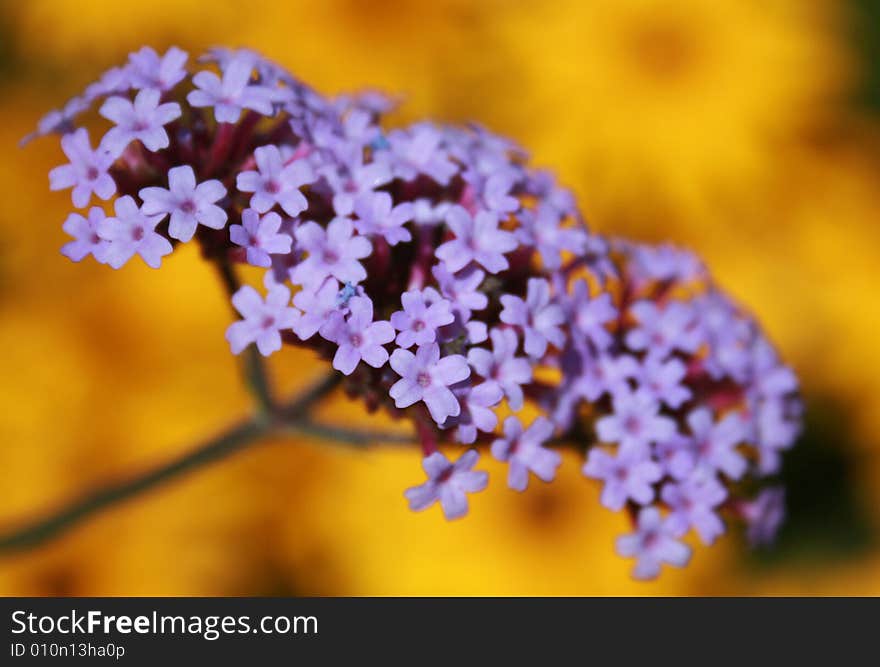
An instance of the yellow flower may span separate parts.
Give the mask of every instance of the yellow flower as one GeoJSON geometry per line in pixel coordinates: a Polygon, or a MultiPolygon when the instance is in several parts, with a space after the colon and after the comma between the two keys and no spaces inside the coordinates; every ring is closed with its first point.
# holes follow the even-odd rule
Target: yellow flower
{"type": "Polygon", "coordinates": [[[577,186],[583,208],[599,228],[610,229],[609,220],[644,215],[667,229],[677,216],[705,209],[757,186],[773,167],[776,151],[824,118],[830,97],[846,82],[848,73],[842,45],[836,42],[834,21],[840,20],[825,2],[738,0],[569,0],[539,4],[522,3],[497,15],[497,40],[514,61],[516,90],[506,90],[507,107],[500,112],[501,124],[513,130],[543,162],[560,169],[564,180],[577,186]]]}

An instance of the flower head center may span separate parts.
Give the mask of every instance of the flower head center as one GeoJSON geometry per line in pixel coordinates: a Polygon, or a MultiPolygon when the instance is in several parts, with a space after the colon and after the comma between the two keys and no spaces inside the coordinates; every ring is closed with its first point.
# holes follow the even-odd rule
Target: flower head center
{"type": "Polygon", "coordinates": [[[416,381],[418,385],[424,388],[431,386],[432,381],[431,377],[429,373],[425,371],[420,371],[416,377],[416,381]]]}

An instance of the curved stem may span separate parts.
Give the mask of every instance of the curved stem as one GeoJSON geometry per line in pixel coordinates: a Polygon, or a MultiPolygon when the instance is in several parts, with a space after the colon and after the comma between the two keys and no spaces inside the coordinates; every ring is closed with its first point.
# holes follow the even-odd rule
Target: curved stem
{"type": "Polygon", "coordinates": [[[63,508],[16,531],[0,536],[0,552],[17,551],[35,547],[65,532],[70,528],[104,509],[147,491],[165,482],[225,457],[247,446],[266,433],[267,426],[256,421],[248,421],[222,434],[194,450],[154,469],[119,482],[111,483],[100,489],[91,493],[63,508]]]}
{"type": "Polygon", "coordinates": [[[20,551],[35,547],[59,536],[99,512],[174,480],[189,472],[200,469],[246,448],[267,436],[296,434],[325,439],[331,442],[360,447],[376,443],[412,442],[412,438],[401,434],[360,431],[316,423],[306,416],[307,410],[339,384],[341,375],[334,373],[318,382],[285,407],[278,418],[271,421],[257,417],[237,425],[200,446],[152,469],[106,485],[23,527],[0,536],[0,553],[20,551]]]}

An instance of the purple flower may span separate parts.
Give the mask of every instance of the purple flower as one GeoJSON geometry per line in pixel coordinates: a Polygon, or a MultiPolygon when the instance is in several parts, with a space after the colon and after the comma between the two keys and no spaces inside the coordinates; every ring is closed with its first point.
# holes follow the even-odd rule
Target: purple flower
{"type": "Polygon", "coordinates": [[[192,80],[197,89],[190,92],[187,96],[187,101],[194,107],[214,107],[214,115],[217,123],[233,123],[237,122],[243,109],[250,109],[267,116],[273,115],[273,91],[269,88],[256,85],[249,85],[254,63],[253,57],[246,53],[240,53],[229,60],[223,68],[223,80],[211,71],[201,71],[194,75],[192,80]]]}
{"type": "Polygon", "coordinates": [[[285,166],[280,150],[275,145],[266,145],[255,149],[254,155],[259,171],[246,171],[238,174],[236,181],[237,189],[243,192],[253,192],[249,205],[260,213],[265,213],[277,204],[291,217],[295,217],[308,207],[308,202],[299,188],[316,180],[316,176],[306,160],[297,160],[285,166]]]}
{"type": "Polygon", "coordinates": [[[121,155],[130,142],[139,140],[147,150],[154,152],[169,147],[169,137],[163,126],[181,116],[181,108],[176,102],[160,103],[161,93],[155,89],[145,89],[138,92],[133,103],[124,97],[116,96],[108,98],[100,108],[100,114],[116,124],[105,135],[101,142],[101,146],[116,156],[121,155]]]}
{"type": "Polygon", "coordinates": [[[103,200],[108,200],[116,191],[116,184],[108,172],[115,159],[105,148],[99,146],[96,150],[92,151],[87,130],[79,127],[75,132],[61,137],[61,146],[70,163],[53,169],[49,173],[50,189],[54,191],[73,187],[72,200],[75,207],[80,208],[87,206],[93,193],[103,200]]]}
{"type": "Polygon", "coordinates": [[[154,88],[161,91],[167,91],[175,87],[187,74],[185,66],[188,57],[187,53],[176,47],[172,47],[160,58],[155,50],[145,46],[138,51],[130,54],[127,69],[127,73],[131,86],[138,88],[154,88]]]}
{"type": "Polygon", "coordinates": [[[222,229],[227,220],[227,213],[215,203],[226,195],[226,190],[219,180],[209,180],[197,185],[192,167],[185,165],[171,168],[168,173],[169,188],[151,187],[140,189],[139,196],[143,200],[142,211],[149,215],[160,214],[163,219],[166,214],[170,214],[169,235],[183,242],[191,240],[195,233],[198,223],[213,229],[222,229]]]}
{"type": "Polygon", "coordinates": [[[592,447],[582,471],[585,476],[605,481],[600,501],[606,507],[615,511],[621,510],[629,499],[641,505],[646,505],[652,502],[655,494],[653,485],[663,477],[662,468],[643,452],[631,449],[620,449],[616,457],[610,455],[602,449],[592,447]]]}
{"type": "Polygon", "coordinates": [[[397,345],[403,348],[408,348],[414,345],[419,346],[435,342],[437,338],[437,329],[454,321],[450,302],[436,294],[432,288],[424,290],[411,290],[402,294],[401,299],[403,310],[394,312],[390,320],[394,328],[400,332],[397,336],[396,341],[397,345]],[[435,298],[431,299],[433,291],[435,298]]]}
{"type": "Polygon", "coordinates": [[[366,278],[366,271],[359,260],[369,256],[372,247],[366,237],[355,235],[351,219],[337,217],[330,221],[326,229],[311,221],[302,224],[295,231],[296,240],[301,249],[309,253],[307,258],[292,270],[291,277],[293,281],[306,286],[320,284],[329,275],[344,283],[349,282],[356,284],[366,278]]]}
{"type": "Polygon", "coordinates": [[[714,420],[711,408],[699,407],[688,414],[687,421],[690,430],[694,455],[697,468],[711,475],[720,470],[733,480],[741,478],[748,466],[746,459],[736,450],[737,446],[746,440],[749,434],[747,424],[737,412],[731,412],[718,422],[714,420]]]}
{"type": "Polygon", "coordinates": [[[467,356],[468,362],[477,374],[485,378],[485,383],[497,385],[507,398],[510,409],[516,411],[522,409],[524,398],[521,386],[532,380],[532,367],[527,358],[515,356],[519,341],[516,332],[509,328],[494,328],[490,333],[493,348],[491,352],[487,349],[474,347],[469,350],[467,356]]]}
{"type": "Polygon", "coordinates": [[[252,265],[268,268],[272,265],[270,254],[290,254],[292,241],[290,236],[280,232],[282,221],[281,217],[275,212],[271,212],[262,217],[253,209],[245,209],[241,216],[242,224],[229,226],[230,241],[247,249],[247,262],[252,265]]]}
{"type": "Polygon", "coordinates": [[[616,551],[621,557],[636,558],[637,562],[632,575],[638,579],[654,579],[659,575],[662,563],[666,563],[678,567],[684,567],[689,562],[691,554],[690,548],[677,540],[670,529],[668,521],[664,520],[656,507],[645,507],[639,513],[635,532],[619,537],[616,543],[616,551]]]}
{"type": "Polygon", "coordinates": [[[106,217],[104,211],[99,207],[92,207],[88,213],[88,219],[77,213],[71,213],[63,224],[63,230],[75,239],[62,247],[61,253],[77,263],[91,253],[99,263],[104,263],[107,242],[99,237],[98,230],[99,223],[106,217]]]}
{"type": "Polygon", "coordinates": [[[797,419],[793,419],[786,407],[789,402],[779,396],[759,401],[753,406],[753,412],[756,425],[756,440],[759,457],[758,467],[761,474],[768,475],[776,473],[781,466],[781,451],[792,447],[800,431],[800,424],[797,419]]]}
{"type": "Polygon", "coordinates": [[[622,450],[627,450],[644,455],[651,443],[668,440],[676,433],[676,424],[671,418],[659,415],[660,407],[659,402],[645,390],[632,391],[628,389],[621,389],[614,394],[612,399],[613,413],[596,420],[595,428],[600,441],[607,443],[618,443],[622,450]]]}
{"type": "Polygon", "coordinates": [[[253,287],[245,286],[239,289],[232,298],[233,305],[244,319],[231,324],[225,333],[233,354],[238,354],[250,344],[255,342],[260,353],[265,357],[282,348],[282,341],[280,331],[293,329],[299,316],[299,312],[290,306],[290,291],[286,286],[273,282],[267,276],[266,285],[268,289],[265,302],[253,287]]]}
{"type": "Polygon", "coordinates": [[[487,211],[479,211],[474,218],[462,206],[452,206],[447,214],[446,221],[456,238],[440,245],[435,252],[436,257],[444,262],[450,272],[457,272],[473,261],[480,265],[490,273],[497,273],[508,268],[509,264],[504,254],[517,248],[517,241],[512,233],[498,229],[499,220],[495,214],[487,211]]]}
{"type": "Polygon", "coordinates": [[[328,321],[321,329],[321,335],[339,346],[333,360],[333,367],[346,375],[350,375],[362,360],[374,368],[379,368],[387,362],[389,355],[383,345],[394,341],[394,329],[388,321],[373,322],[373,303],[367,296],[355,296],[348,300],[349,315],[347,319],[338,311],[332,314],[328,321]]]}
{"type": "Polygon", "coordinates": [[[503,215],[509,214],[518,210],[520,206],[519,200],[510,194],[515,185],[519,175],[516,171],[508,169],[493,173],[487,177],[482,185],[481,199],[487,210],[503,215]]]}
{"type": "Polygon", "coordinates": [[[565,315],[561,305],[552,302],[549,283],[545,279],[529,278],[527,285],[526,301],[517,296],[503,294],[500,299],[503,309],[499,316],[502,322],[523,328],[524,334],[524,350],[530,357],[539,358],[545,354],[549,342],[561,348],[565,341],[565,333],[560,326],[565,320],[565,315]]]}
{"type": "MultiPolygon", "coordinates": [[[[339,216],[348,216],[353,213],[356,199],[361,196],[372,192],[377,188],[390,182],[392,178],[390,166],[386,159],[377,159],[365,165],[361,157],[344,177],[337,177],[338,187],[334,187],[335,192],[332,202],[335,213],[339,216]]],[[[338,169],[333,171],[338,173],[338,169]]],[[[359,148],[359,152],[363,151],[359,148]]]]}
{"type": "Polygon", "coordinates": [[[434,126],[428,123],[419,123],[406,130],[396,130],[387,135],[393,157],[393,174],[405,181],[411,181],[421,174],[427,175],[441,185],[447,185],[454,174],[458,171],[458,167],[450,160],[446,151],[441,147],[442,135],[434,126]]]}
{"type": "Polygon", "coordinates": [[[115,217],[108,217],[98,222],[97,228],[100,238],[108,242],[103,254],[104,261],[115,269],[119,268],[136,254],[140,255],[146,264],[152,268],[159,268],[162,257],[172,252],[172,246],[166,238],[154,231],[162,216],[148,216],[140,210],[132,197],[127,195],[117,199],[114,204],[115,217]]]}
{"type": "Polygon", "coordinates": [[[468,378],[471,372],[463,355],[450,355],[441,359],[439,347],[436,342],[418,347],[415,354],[407,350],[398,348],[391,354],[390,361],[392,369],[402,378],[392,386],[389,393],[397,408],[405,408],[419,401],[424,401],[433,419],[439,424],[443,424],[448,417],[457,417],[460,413],[460,405],[449,386],[468,378]]]}
{"type": "Polygon", "coordinates": [[[516,233],[523,244],[535,247],[540,255],[544,266],[547,270],[554,271],[561,267],[563,251],[572,253],[576,255],[582,255],[586,247],[587,237],[585,230],[574,227],[562,227],[563,216],[557,208],[547,205],[542,205],[536,211],[526,210],[521,213],[521,226],[516,233]]]}
{"type": "Polygon", "coordinates": [[[638,379],[640,386],[644,388],[659,401],[674,409],[678,408],[693,395],[691,390],[682,384],[688,371],[681,360],[674,358],[664,361],[657,357],[649,354],[644,360],[641,366],[638,379]]]}
{"type": "Polygon", "coordinates": [[[693,306],[679,301],[674,301],[662,308],[648,301],[641,301],[634,304],[630,310],[640,324],[626,334],[626,344],[633,350],[644,350],[650,354],[664,358],[675,349],[688,353],[695,353],[702,342],[702,335],[698,328],[693,306]]]}
{"type": "Polygon", "coordinates": [[[571,306],[574,326],[585,338],[591,340],[598,350],[604,350],[610,345],[612,338],[606,327],[609,322],[613,322],[618,317],[618,312],[612,303],[611,294],[603,293],[594,298],[590,298],[588,284],[583,280],[578,280],[574,286],[571,301],[571,306]]]}
{"type": "Polygon", "coordinates": [[[653,454],[663,467],[666,474],[672,478],[679,481],[687,479],[694,470],[696,463],[692,442],[690,438],[679,433],[675,433],[671,438],[656,443],[653,454]]]}
{"type": "Polygon", "coordinates": [[[476,441],[478,431],[487,432],[492,432],[498,424],[498,418],[493,408],[501,402],[503,395],[498,386],[485,383],[472,387],[468,382],[463,382],[452,390],[461,406],[460,415],[447,421],[443,426],[447,427],[457,423],[457,441],[462,444],[471,444],[476,441]]]}
{"type": "Polygon", "coordinates": [[[704,477],[697,475],[678,483],[668,483],[661,489],[661,498],[671,511],[667,521],[670,532],[677,537],[684,536],[692,526],[704,544],[711,545],[724,531],[724,525],[715,510],[727,497],[727,490],[713,477],[704,477]]]}
{"type": "Polygon", "coordinates": [[[428,477],[428,481],[421,485],[407,489],[404,494],[408,501],[410,509],[414,511],[421,511],[439,501],[447,520],[453,520],[467,515],[468,505],[466,494],[482,491],[488,483],[488,474],[483,471],[472,471],[479,457],[475,449],[465,452],[453,465],[441,452],[435,452],[423,459],[423,467],[428,477]]]}
{"type": "Polygon", "coordinates": [[[492,454],[497,460],[509,463],[508,476],[508,487],[518,491],[526,490],[529,479],[529,471],[545,482],[551,482],[555,477],[557,469],[561,463],[561,457],[559,453],[544,447],[544,443],[552,437],[554,429],[553,423],[545,417],[537,417],[524,432],[522,424],[517,416],[511,416],[505,419],[503,427],[504,437],[495,440],[491,446],[492,454]]]}
{"type": "Polygon", "coordinates": [[[472,311],[485,309],[488,304],[488,297],[478,289],[485,278],[485,274],[482,270],[474,268],[466,270],[456,275],[450,272],[444,263],[439,263],[432,268],[433,275],[443,296],[451,302],[453,311],[460,315],[461,320],[465,322],[470,319],[472,311]]]}
{"type": "Polygon", "coordinates": [[[340,305],[338,300],[339,288],[338,282],[332,278],[328,278],[314,290],[306,289],[299,291],[293,298],[294,305],[302,311],[302,316],[294,326],[294,330],[301,340],[306,340],[310,338],[329,322],[331,315],[339,310],[340,305]]]}
{"type": "Polygon", "coordinates": [[[393,206],[392,197],[386,192],[368,192],[358,197],[354,202],[355,226],[358,232],[364,235],[382,236],[392,247],[403,241],[410,241],[412,237],[411,232],[402,225],[413,219],[413,207],[411,203],[406,202],[393,206]]]}
{"type": "Polygon", "coordinates": [[[747,523],[747,537],[750,543],[754,547],[772,544],[785,517],[785,490],[781,487],[773,487],[762,490],[752,501],[741,504],[741,512],[747,523]]]}

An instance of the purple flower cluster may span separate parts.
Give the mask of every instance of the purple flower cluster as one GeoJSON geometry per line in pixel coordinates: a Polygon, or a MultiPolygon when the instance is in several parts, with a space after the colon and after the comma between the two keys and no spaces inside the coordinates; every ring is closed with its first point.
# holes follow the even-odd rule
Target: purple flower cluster
{"type": "Polygon", "coordinates": [[[253,344],[265,356],[291,344],[310,348],[345,376],[348,393],[417,424],[428,481],[405,492],[414,511],[438,502],[449,520],[467,513],[467,495],[484,489],[489,476],[474,469],[482,446],[506,466],[508,487],[524,492],[532,476],[551,483],[563,459],[553,446],[567,442],[587,451],[583,474],[602,483],[602,505],[631,513],[636,531],[617,542],[620,554],[637,559],[636,577],[655,577],[662,563],[684,565],[691,552],[680,540],[692,529],[708,545],[726,530],[724,520],[743,520],[754,542],[768,542],[784,516],[779,492],[746,497],[732,483],[774,475],[799,431],[797,381],[752,320],[713,285],[700,261],[678,248],[607,240],[589,231],[571,197],[547,172],[532,170],[522,149],[478,126],[456,127],[423,122],[389,131],[380,122],[390,103],[374,94],[326,99],[254,52],[215,49],[190,68],[187,54],[174,47],[163,55],[145,47],[40,123],[36,136],[58,131],[68,163],[49,173],[52,190],[71,188],[75,208],[113,199],[114,216],[97,206],[69,216],[63,227],[73,238],[61,251],[75,262],[88,256],[118,269],[136,254],[154,268],[180,243],[196,242],[205,258],[229,270],[237,263],[265,268],[265,298],[253,286],[240,287],[231,300],[242,318],[226,330],[234,354],[253,344]],[[75,119],[100,103],[99,114],[111,123],[95,149],[75,119]],[[469,447],[454,463],[436,448],[442,442],[469,447]]]}

